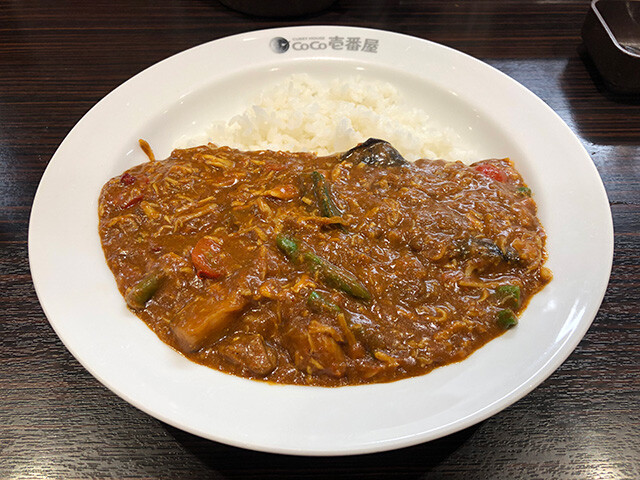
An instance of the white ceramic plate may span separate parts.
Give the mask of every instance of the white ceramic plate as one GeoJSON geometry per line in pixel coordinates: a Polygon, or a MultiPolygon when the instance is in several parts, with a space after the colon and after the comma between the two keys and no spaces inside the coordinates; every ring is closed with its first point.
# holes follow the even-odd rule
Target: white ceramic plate
{"type": "Polygon", "coordinates": [[[435,439],[479,422],[517,401],[549,376],[575,348],[596,315],[607,285],[612,261],[613,235],[611,216],[604,188],[592,161],[574,134],[550,108],[518,83],[485,64],[452,49],[415,38],[377,30],[320,26],[288,28],[253,32],[214,41],[180,53],[143,71],[106,96],[80,120],[58,149],[45,172],[34,201],[29,232],[29,250],[31,269],[38,297],[51,324],[68,349],[101,382],[125,400],[158,419],[202,437],[245,448],[293,454],[330,455],[382,451],[435,439]],[[139,137],[149,141],[159,158],[166,157],[179,137],[201,133],[213,119],[225,119],[244,108],[256,92],[296,71],[327,78],[352,74],[394,82],[412,104],[434,113],[433,118],[458,130],[480,157],[511,157],[533,190],[548,237],[549,265],[556,277],[531,303],[516,327],[460,363],[441,368],[425,376],[387,384],[332,389],[274,385],[229,376],[189,362],[157,339],[144,323],[129,312],[104,261],[98,234],[97,202],[100,189],[109,178],[146,159],[136,144],[139,137]],[[287,39],[289,49],[278,54],[273,38],[287,39]],[[346,49],[348,38],[360,39],[360,50],[346,49]],[[332,49],[331,37],[344,38],[343,49],[332,49]]]}

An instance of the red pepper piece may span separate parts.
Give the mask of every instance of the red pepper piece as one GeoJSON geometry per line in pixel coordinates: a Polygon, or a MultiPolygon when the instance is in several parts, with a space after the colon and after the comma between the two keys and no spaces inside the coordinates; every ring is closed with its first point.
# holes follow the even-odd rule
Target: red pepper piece
{"type": "Polygon", "coordinates": [[[127,172],[125,172],[120,178],[120,182],[124,185],[131,185],[136,182],[136,177],[127,172]]]}
{"type": "Polygon", "coordinates": [[[145,192],[148,187],[149,179],[146,175],[140,175],[136,176],[129,173],[130,172],[125,172],[120,178],[120,183],[122,186],[120,193],[114,200],[114,204],[121,209],[126,209],[135,205],[143,200],[145,192]]]}
{"type": "Polygon", "coordinates": [[[484,175],[496,181],[501,182],[505,182],[507,179],[507,174],[498,167],[492,164],[488,163],[482,163],[475,166],[475,170],[484,175]]]}
{"type": "Polygon", "coordinates": [[[223,277],[227,274],[226,261],[226,256],[221,250],[221,245],[218,240],[211,237],[205,236],[198,241],[192,250],[191,255],[192,262],[196,270],[198,276],[202,278],[217,279],[223,277]]]}
{"type": "Polygon", "coordinates": [[[121,208],[124,209],[131,207],[142,201],[143,197],[144,197],[142,193],[143,192],[131,192],[134,194],[129,197],[123,200],[121,204],[121,208]]]}

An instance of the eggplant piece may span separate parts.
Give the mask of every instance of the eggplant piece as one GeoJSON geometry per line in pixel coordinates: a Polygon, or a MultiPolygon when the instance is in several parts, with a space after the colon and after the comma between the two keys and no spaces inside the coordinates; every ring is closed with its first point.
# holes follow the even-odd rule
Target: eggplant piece
{"type": "Polygon", "coordinates": [[[519,263],[520,259],[516,250],[512,247],[508,245],[503,249],[502,249],[490,239],[474,239],[475,244],[479,249],[478,253],[486,257],[498,257],[502,260],[508,263],[519,263]]]}
{"type": "Polygon", "coordinates": [[[519,263],[520,259],[516,250],[512,246],[507,246],[502,250],[496,243],[489,239],[485,238],[469,238],[464,240],[457,242],[451,252],[450,258],[466,259],[470,257],[479,257],[489,259],[494,259],[513,264],[519,263]]]}
{"type": "Polygon", "coordinates": [[[349,161],[355,164],[364,163],[368,165],[384,167],[408,165],[409,163],[391,144],[383,140],[372,138],[369,139],[353,148],[342,154],[341,161],[349,161]]]}

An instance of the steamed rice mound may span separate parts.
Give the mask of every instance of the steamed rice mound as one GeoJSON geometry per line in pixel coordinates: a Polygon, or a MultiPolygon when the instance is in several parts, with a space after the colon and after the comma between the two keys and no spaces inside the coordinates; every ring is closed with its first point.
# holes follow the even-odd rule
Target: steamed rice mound
{"type": "Polygon", "coordinates": [[[245,111],[226,122],[215,122],[206,133],[207,140],[218,145],[225,145],[245,150],[279,150],[316,152],[319,156],[347,150],[370,137],[380,138],[392,143],[409,161],[421,158],[439,158],[447,160],[466,160],[470,153],[461,146],[461,139],[453,130],[436,125],[423,110],[409,107],[394,86],[387,82],[365,80],[360,77],[340,78],[325,82],[313,78],[305,74],[297,74],[289,77],[280,83],[264,89],[245,111]]]}

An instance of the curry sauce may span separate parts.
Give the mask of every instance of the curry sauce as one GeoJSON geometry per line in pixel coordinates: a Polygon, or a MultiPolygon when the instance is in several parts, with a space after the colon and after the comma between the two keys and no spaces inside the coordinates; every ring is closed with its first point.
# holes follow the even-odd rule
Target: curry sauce
{"type": "Polygon", "coordinates": [[[345,153],[319,157],[312,154],[268,151],[244,152],[211,144],[172,152],[170,158],[133,167],[104,185],[99,202],[99,229],[106,260],[130,309],[142,319],[161,339],[193,361],[238,376],[286,384],[337,386],[391,381],[426,373],[439,366],[461,360],[514,325],[532,296],[552,279],[545,266],[545,237],[531,192],[509,159],[484,160],[471,165],[430,159],[409,163],[387,142],[371,139],[345,153]]]}

